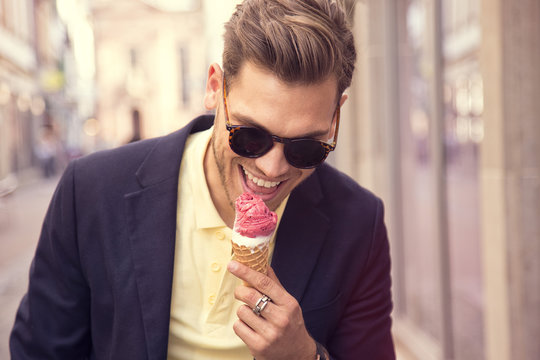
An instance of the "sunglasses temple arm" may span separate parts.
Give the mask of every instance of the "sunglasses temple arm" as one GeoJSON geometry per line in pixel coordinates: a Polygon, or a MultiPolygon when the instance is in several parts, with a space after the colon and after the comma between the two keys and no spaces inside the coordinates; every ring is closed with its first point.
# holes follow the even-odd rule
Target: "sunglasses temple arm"
{"type": "Polygon", "coordinates": [[[336,112],[337,113],[336,126],[334,138],[332,145],[335,148],[337,144],[338,135],[339,131],[340,115],[340,106],[338,105],[336,112]]]}

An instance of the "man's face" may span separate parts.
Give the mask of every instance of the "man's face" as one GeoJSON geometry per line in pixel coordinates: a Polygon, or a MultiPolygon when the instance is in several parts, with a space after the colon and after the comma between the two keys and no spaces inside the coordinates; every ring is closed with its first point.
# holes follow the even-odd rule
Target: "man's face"
{"type": "MultiPolygon", "coordinates": [[[[334,135],[337,84],[333,78],[316,85],[293,85],[282,82],[269,72],[247,62],[227,90],[229,120],[232,125],[254,126],[264,129],[270,133],[285,138],[308,137],[328,141],[334,135]]],[[[222,217],[234,216],[234,200],[244,192],[251,192],[261,197],[270,209],[275,210],[291,191],[314,171],[313,169],[298,169],[289,164],[285,158],[283,150],[283,144],[275,142],[271,150],[259,158],[246,158],[238,155],[230,149],[221,91],[222,73],[217,64],[209,73],[205,103],[207,108],[218,108],[214,125],[212,140],[205,157],[205,173],[212,198],[222,217]]]]}

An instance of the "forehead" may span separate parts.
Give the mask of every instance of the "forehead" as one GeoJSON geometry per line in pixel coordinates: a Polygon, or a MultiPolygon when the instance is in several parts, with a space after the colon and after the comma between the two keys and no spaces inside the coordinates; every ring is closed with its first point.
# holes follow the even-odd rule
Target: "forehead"
{"type": "Polygon", "coordinates": [[[318,132],[323,133],[329,131],[337,103],[336,97],[337,87],[337,82],[333,77],[315,84],[297,84],[285,83],[269,72],[247,62],[235,77],[231,87],[227,83],[227,94],[229,111],[232,121],[239,121],[248,120],[269,130],[275,134],[287,137],[295,137],[310,133],[318,132]]]}

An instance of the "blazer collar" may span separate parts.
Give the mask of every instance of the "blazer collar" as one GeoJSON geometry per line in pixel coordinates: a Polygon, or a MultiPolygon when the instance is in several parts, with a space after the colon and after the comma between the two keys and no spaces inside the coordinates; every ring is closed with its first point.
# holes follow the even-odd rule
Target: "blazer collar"
{"type": "Polygon", "coordinates": [[[214,116],[204,115],[195,119],[183,128],[175,132],[161,138],[154,146],[142,163],[136,174],[137,179],[141,187],[145,188],[161,182],[170,178],[178,178],[178,174],[186,140],[189,134],[208,129],[213,124],[214,116]]]}
{"type": "Polygon", "coordinates": [[[144,329],[148,359],[162,359],[166,358],[169,331],[170,307],[174,261],[179,168],[186,139],[190,133],[202,130],[211,126],[214,117],[204,116],[196,119],[182,129],[158,140],[135,174],[142,189],[125,195],[127,223],[135,276],[144,329]]]}

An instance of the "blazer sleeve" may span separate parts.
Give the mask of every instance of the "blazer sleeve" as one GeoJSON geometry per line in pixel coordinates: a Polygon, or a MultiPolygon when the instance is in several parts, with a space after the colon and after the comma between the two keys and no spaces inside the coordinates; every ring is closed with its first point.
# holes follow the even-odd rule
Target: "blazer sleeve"
{"type": "Polygon", "coordinates": [[[77,241],[74,173],[76,162],[72,162],[66,170],[54,194],[46,215],[34,258],[31,264],[28,289],[20,304],[10,338],[10,350],[12,359],[87,359],[91,346],[89,323],[89,306],[90,292],[80,264],[80,256],[77,241]]]}
{"type": "Polygon", "coordinates": [[[382,201],[377,199],[376,213],[368,259],[357,279],[357,283],[345,307],[345,311],[340,322],[328,344],[328,350],[332,360],[395,360],[394,346],[391,333],[391,320],[390,316],[392,309],[389,244],[384,220],[384,211],[382,201]]]}

